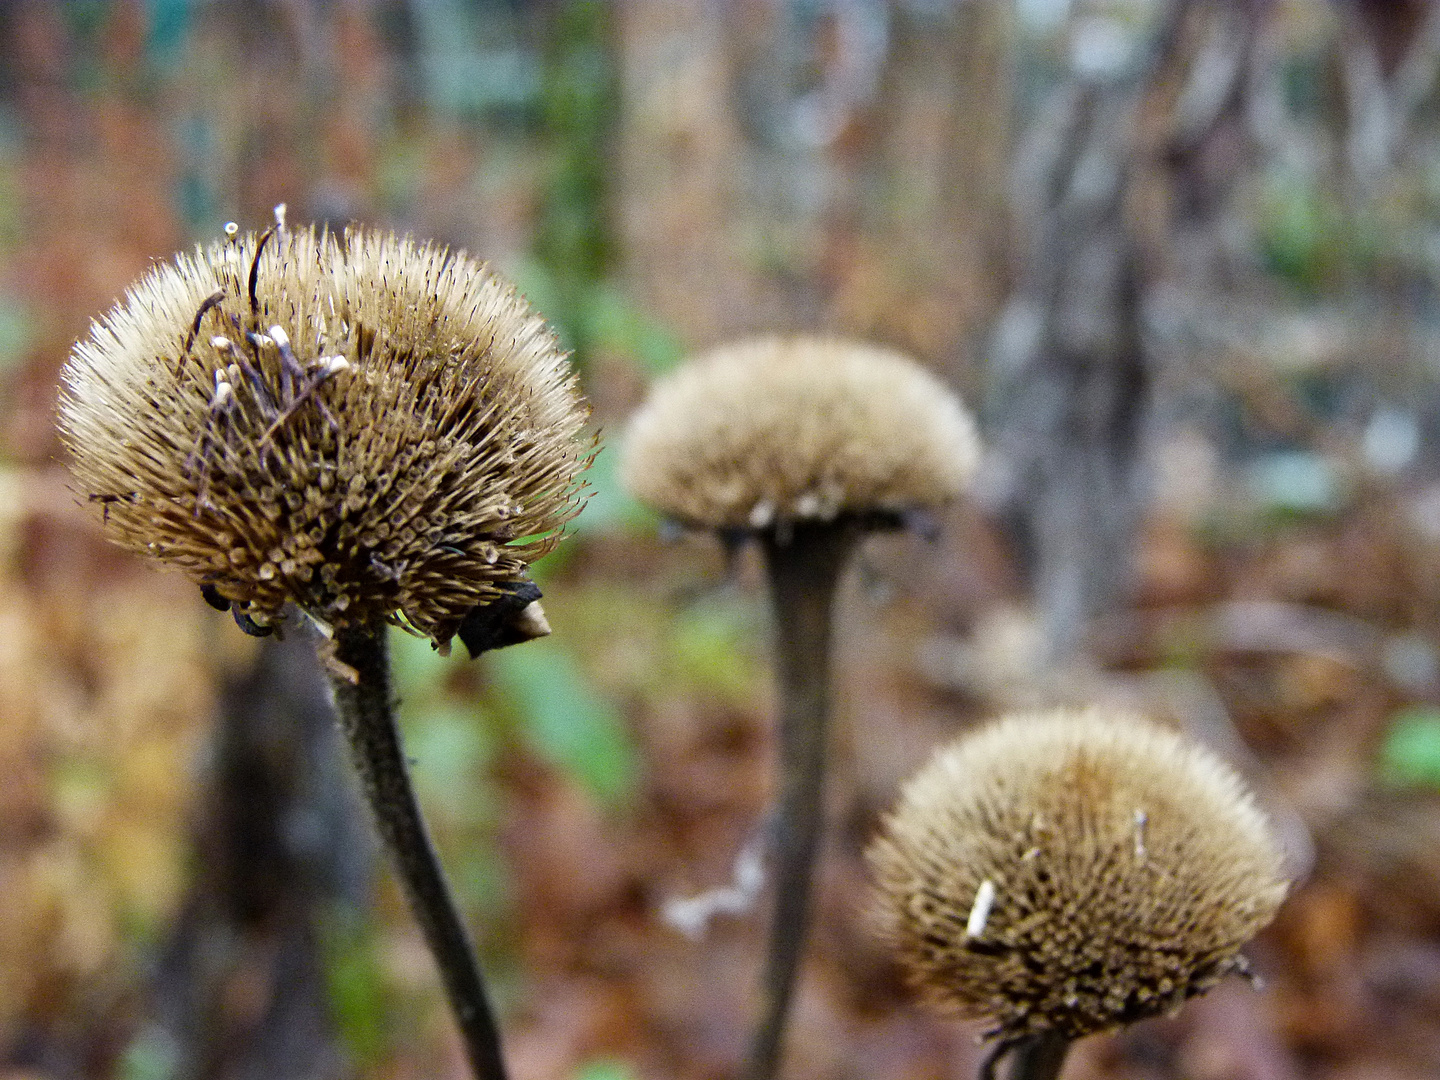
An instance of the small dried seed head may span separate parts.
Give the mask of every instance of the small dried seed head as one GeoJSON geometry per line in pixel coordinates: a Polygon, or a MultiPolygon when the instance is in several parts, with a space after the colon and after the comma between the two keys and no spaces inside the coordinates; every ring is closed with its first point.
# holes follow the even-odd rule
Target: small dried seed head
{"type": "Polygon", "coordinates": [[[405,622],[443,645],[470,610],[512,589],[579,508],[579,477],[591,455],[580,434],[587,416],[572,372],[548,327],[510,287],[463,253],[365,230],[345,234],[285,229],[234,237],[153,269],[77,344],[64,371],[59,425],[79,488],[96,508],[112,540],[178,568],[263,627],[291,601],[331,627],[381,620],[405,622]]]}
{"type": "Polygon", "coordinates": [[[922,996],[945,1012],[997,1020],[996,1032],[1009,1038],[1055,1029],[1073,1038],[1171,1010],[1229,974],[1246,970],[1237,950],[1273,917],[1286,892],[1277,843],[1235,772],[1208,752],[1147,721],[1090,710],[1008,717],[943,749],[909,783],[867,855],[878,884],[877,921],[922,996]]]}
{"type": "Polygon", "coordinates": [[[958,495],[978,461],[978,441],[969,414],[942,382],[902,355],[874,346],[841,340],[803,337],[761,339],[723,347],[689,363],[658,384],[629,424],[621,464],[622,481],[636,497],[679,521],[702,528],[762,529],[785,522],[829,521],[842,514],[892,513],[937,506],[958,495]]]}

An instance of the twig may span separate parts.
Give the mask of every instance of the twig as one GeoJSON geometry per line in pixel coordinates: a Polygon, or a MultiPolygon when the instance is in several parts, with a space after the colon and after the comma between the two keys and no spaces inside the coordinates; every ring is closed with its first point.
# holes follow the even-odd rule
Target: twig
{"type": "Polygon", "coordinates": [[[996,1080],[996,1072],[1002,1060],[1009,1056],[1011,1063],[1007,1080],[1057,1080],[1072,1040],[1052,1029],[1041,1033],[1003,1040],[996,1044],[983,1062],[978,1073],[978,1080],[996,1080]]]}
{"type": "Polygon", "coordinates": [[[762,988],[762,1012],[751,1047],[746,1075],[751,1080],[770,1080],[776,1074],[796,973],[808,926],[810,884],[822,826],[825,755],[830,704],[829,681],[832,602],[841,570],[858,537],[857,529],[847,523],[797,525],[783,535],[776,529],[761,534],[775,614],[775,636],[780,696],[780,788],[774,838],[776,903],[762,988]]]}
{"type": "Polygon", "coordinates": [[[1011,1052],[1012,1063],[1009,1073],[1009,1080],[1057,1080],[1068,1052],[1070,1041],[1067,1037],[1053,1029],[1027,1038],[1015,1045],[1011,1052]]]}
{"type": "Polygon", "coordinates": [[[384,626],[337,629],[333,642],[333,658],[359,676],[354,683],[332,672],[331,680],[339,721],[349,743],[352,759],[380,835],[437,964],[463,1036],[473,1070],[478,1080],[506,1080],[499,1035],[472,942],[462,921],[429,836],[412,787],[393,712],[384,626]]]}

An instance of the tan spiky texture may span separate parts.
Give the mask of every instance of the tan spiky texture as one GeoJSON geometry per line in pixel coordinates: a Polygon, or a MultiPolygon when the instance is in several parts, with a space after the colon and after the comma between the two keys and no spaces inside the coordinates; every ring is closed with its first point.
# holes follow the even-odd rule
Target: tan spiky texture
{"type": "Polygon", "coordinates": [[[976,468],[980,451],[972,420],[957,398],[940,380],[898,352],[862,343],[830,338],[773,337],[724,346],[686,364],[658,384],[628,426],[620,464],[622,481],[636,497],[675,519],[700,528],[762,529],[783,521],[829,521],[841,515],[933,508],[957,496],[976,468]]]}
{"type": "Polygon", "coordinates": [[[1059,711],[1006,718],[944,748],[909,783],[867,854],[877,883],[877,921],[921,996],[945,1012],[996,1021],[996,1032],[1009,1038],[1053,1029],[1073,1038],[1167,1011],[1233,973],[1247,971],[1238,949],[1271,919],[1287,892],[1280,852],[1265,819],[1233,770],[1207,751],[1144,719],[1095,711],[1059,711]]]}
{"type": "Polygon", "coordinates": [[[580,504],[580,475],[592,455],[581,434],[587,415],[571,368],[547,326],[507,284],[464,253],[372,231],[333,233],[279,229],[210,245],[152,270],[76,345],[63,374],[59,428],[78,484],[115,542],[169,564],[214,589],[262,625],[276,620],[289,600],[332,627],[386,620],[408,624],[443,645],[469,610],[493,599],[553,545],[580,504]]]}

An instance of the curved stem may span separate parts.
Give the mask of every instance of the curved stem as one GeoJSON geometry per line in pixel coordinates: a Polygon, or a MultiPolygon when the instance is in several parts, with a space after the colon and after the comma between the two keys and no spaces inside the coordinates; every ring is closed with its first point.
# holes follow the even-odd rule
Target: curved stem
{"type": "Polygon", "coordinates": [[[1052,1030],[1031,1037],[1018,1044],[1012,1051],[1012,1064],[1009,1074],[1009,1080],[1057,1080],[1067,1055],[1071,1040],[1059,1032],[1052,1030]]]}
{"type": "Polygon", "coordinates": [[[797,526],[784,537],[771,530],[762,537],[775,616],[775,647],[780,700],[779,735],[780,790],[773,828],[775,860],[775,905],[762,988],[761,1012],[751,1045],[746,1074],[749,1080],[771,1080],[777,1071],[792,992],[808,925],[810,885],[823,824],[823,790],[829,710],[831,608],[840,572],[859,535],[858,527],[843,523],[797,526]]]}
{"type": "Polygon", "coordinates": [[[1007,1074],[1008,1080],[1058,1080],[1072,1040],[1054,1029],[996,1045],[981,1067],[978,1080],[995,1080],[995,1071],[1001,1059],[1009,1055],[1012,1062],[1007,1074]]]}
{"type": "Polygon", "coordinates": [[[447,995],[460,1027],[474,1074],[481,1080],[506,1080],[499,1035],[474,948],[451,894],[424,822],[412,787],[392,706],[385,627],[369,626],[336,630],[333,658],[359,674],[354,684],[332,673],[331,680],[337,713],[378,831],[442,975],[447,995]]]}

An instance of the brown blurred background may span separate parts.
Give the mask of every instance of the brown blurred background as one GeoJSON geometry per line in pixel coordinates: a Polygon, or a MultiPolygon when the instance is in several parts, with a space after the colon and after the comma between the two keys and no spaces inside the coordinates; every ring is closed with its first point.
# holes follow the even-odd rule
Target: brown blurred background
{"type": "MultiPolygon", "coordinates": [[[[1216,746],[1249,775],[1284,833],[1301,886],[1251,952],[1267,988],[1227,985],[1170,1019],[1081,1043],[1066,1070],[1069,1080],[1410,1080],[1440,1073],[1440,8],[1418,0],[547,0],[84,0],[0,5],[0,1078],[462,1077],[464,1066],[428,960],[352,797],[305,641],[246,640],[186,582],[114,552],[70,493],[53,428],[57,376],[71,343],[152,261],[288,206],[290,221],[373,222],[463,246],[513,276],[574,349],[600,428],[612,442],[650,379],[693,351],[749,331],[832,329],[899,346],[949,378],[979,412],[990,452],[973,498],[941,520],[939,539],[875,538],[841,597],[838,758],[817,931],[799,996],[788,1068],[796,1079],[973,1077],[978,1029],[922,1015],[865,929],[862,847],[900,780],[941,740],[1007,707],[1095,699],[1142,705],[1216,746]]],[[[516,1080],[661,1080],[730,1076],[742,1053],[759,957],[759,917],[719,917],[694,941],[665,923],[665,902],[726,885],[771,789],[766,613],[755,567],[694,538],[671,541],[616,486],[607,450],[574,538],[541,569],[554,638],[468,664],[397,637],[398,683],[419,786],[498,987],[516,1080]]]]}

